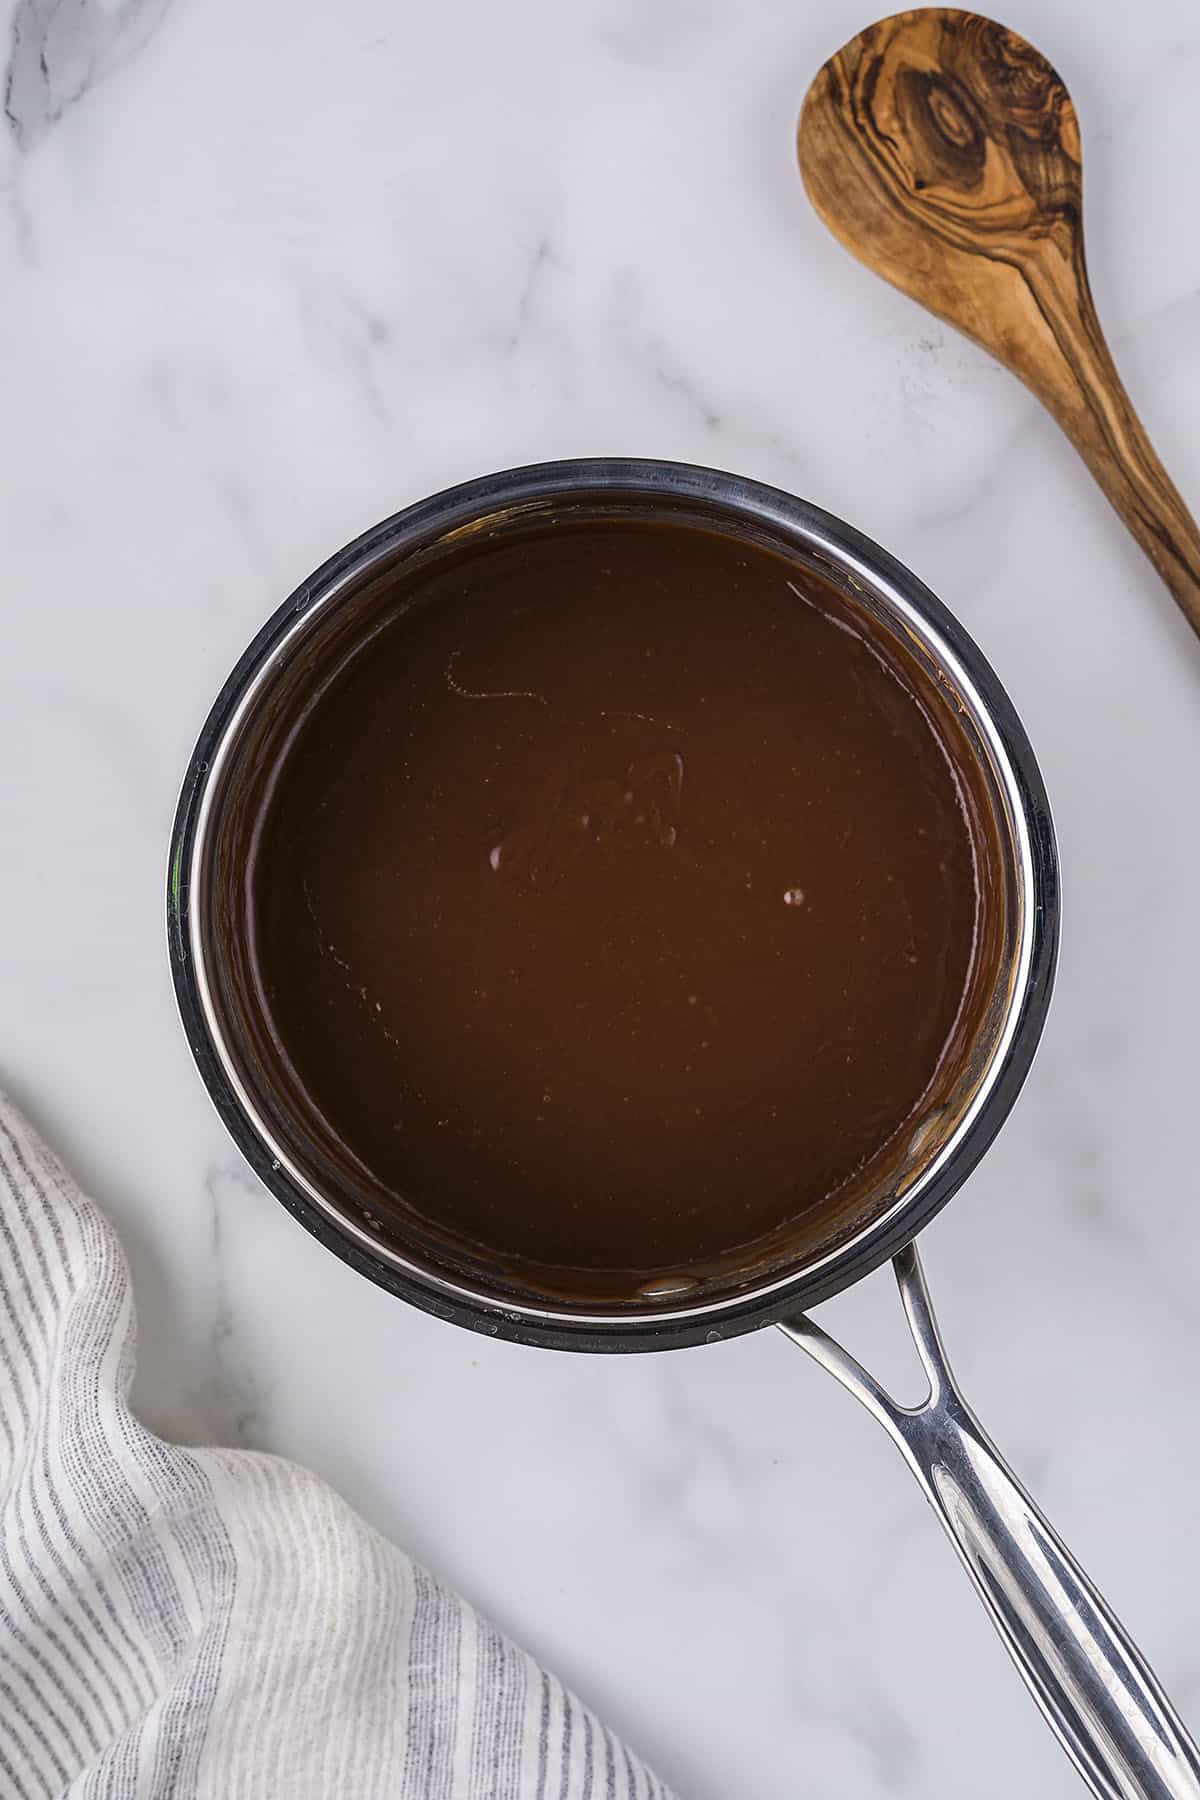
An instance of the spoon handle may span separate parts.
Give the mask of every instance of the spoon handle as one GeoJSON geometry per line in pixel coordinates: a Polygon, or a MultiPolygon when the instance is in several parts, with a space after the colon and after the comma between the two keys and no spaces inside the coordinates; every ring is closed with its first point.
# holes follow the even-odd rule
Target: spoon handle
{"type": "Polygon", "coordinates": [[[1196,630],[1200,635],[1200,530],[1154,450],[1118,374],[1095,310],[1080,242],[1069,263],[1052,245],[1041,258],[1020,268],[1040,315],[1041,330],[1025,329],[1010,350],[1010,362],[1058,422],[1196,630]]]}
{"type": "Polygon", "coordinates": [[[896,1258],[895,1269],[908,1320],[931,1390],[923,1403],[903,1408],[837,1343],[803,1314],[781,1321],[781,1328],[855,1395],[891,1434],[933,1506],[1031,1693],[1093,1794],[1104,1800],[1200,1800],[1200,1754],[1141,1654],[1089,1579],[998,1453],[958,1391],[948,1365],[915,1249],[911,1246],[896,1258]]]}

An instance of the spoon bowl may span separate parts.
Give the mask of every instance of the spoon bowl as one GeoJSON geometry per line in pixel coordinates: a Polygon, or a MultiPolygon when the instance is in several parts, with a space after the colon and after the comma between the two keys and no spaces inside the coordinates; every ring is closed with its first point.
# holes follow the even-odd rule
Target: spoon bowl
{"type": "Polygon", "coordinates": [[[1040,52],[1013,32],[977,13],[929,7],[892,16],[857,34],[822,67],[806,95],[798,129],[798,156],[805,187],[817,213],[839,241],[870,268],[983,346],[1020,377],[1057,420],[1197,631],[1200,627],[1200,531],[1155,453],[1121,382],[1092,301],[1084,250],[1080,135],[1074,106],[1063,80],[1040,52]]]}

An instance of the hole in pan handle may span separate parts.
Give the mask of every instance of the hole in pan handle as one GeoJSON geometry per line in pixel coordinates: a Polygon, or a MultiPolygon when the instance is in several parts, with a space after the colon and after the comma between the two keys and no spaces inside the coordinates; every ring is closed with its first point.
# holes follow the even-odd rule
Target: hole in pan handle
{"type": "Polygon", "coordinates": [[[896,1257],[894,1267],[910,1329],[930,1385],[927,1397],[915,1407],[903,1407],[844,1349],[803,1313],[779,1322],[782,1330],[847,1388],[888,1431],[926,1494],[1031,1693],[1091,1791],[1104,1800],[1200,1800],[1200,1754],[1153,1673],[1098,1591],[999,1454],[957,1388],[942,1344],[916,1248],[911,1245],[896,1257]]]}

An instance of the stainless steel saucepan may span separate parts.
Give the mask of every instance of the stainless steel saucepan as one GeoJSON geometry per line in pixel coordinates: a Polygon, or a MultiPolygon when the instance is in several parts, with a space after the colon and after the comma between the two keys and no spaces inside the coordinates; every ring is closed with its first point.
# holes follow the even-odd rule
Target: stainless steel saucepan
{"type": "Polygon", "coordinates": [[[700,1344],[773,1322],[845,1385],[886,1428],[922,1486],[1035,1699],[1093,1792],[1110,1800],[1200,1800],[1200,1756],[1157,1681],[1110,1609],[991,1444],[956,1386],[937,1331],[913,1238],[963,1182],[1002,1124],[1028,1071],[1047,1011],[1057,949],[1059,905],[1055,844],[1045,793],[1028,740],[995,674],[957,621],[911,573],[857,531],[800,500],[733,475],[683,465],[640,461],[583,461],[535,466],[480,479],[417,504],[366,533],[323,566],[275,613],[239,661],[208,716],[186,776],[171,846],[168,905],[170,955],[181,1014],[200,1071],[222,1118],[267,1187],[327,1247],[392,1293],[450,1321],[535,1345],[591,1351],[640,1351],[700,1344]],[[327,1180],[257,1086],[252,1061],[214,996],[214,974],[225,950],[214,888],[223,832],[236,797],[239,756],[249,755],[264,712],[300,704],[314,646],[324,632],[343,627],[368,585],[400,563],[436,561],[441,546],[470,532],[497,535],[566,517],[670,517],[766,544],[838,584],[919,656],[956,703],[988,786],[1003,839],[1005,956],[991,1007],[955,1097],[915,1133],[899,1177],[801,1260],[746,1268],[713,1291],[652,1286],[620,1306],[570,1308],[512,1288],[506,1273],[469,1283],[421,1246],[388,1235],[327,1180]],[[930,1389],[921,1405],[901,1407],[806,1311],[890,1258],[930,1389]]]}

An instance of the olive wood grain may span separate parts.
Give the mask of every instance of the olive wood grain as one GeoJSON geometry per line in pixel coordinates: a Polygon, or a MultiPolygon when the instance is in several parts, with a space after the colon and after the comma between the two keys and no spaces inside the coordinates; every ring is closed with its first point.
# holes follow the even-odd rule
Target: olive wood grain
{"type": "Polygon", "coordinates": [[[1084,258],[1080,145],[1075,109],[1061,77],[1039,52],[1013,32],[977,14],[931,7],[898,14],[864,30],[826,63],[808,91],[798,127],[798,154],[805,187],[819,216],[842,243],[869,267],[986,348],[1020,377],[1056,418],[1196,629],[1200,634],[1200,532],[1152,447],[1116,371],[1095,311],[1084,258]]]}

